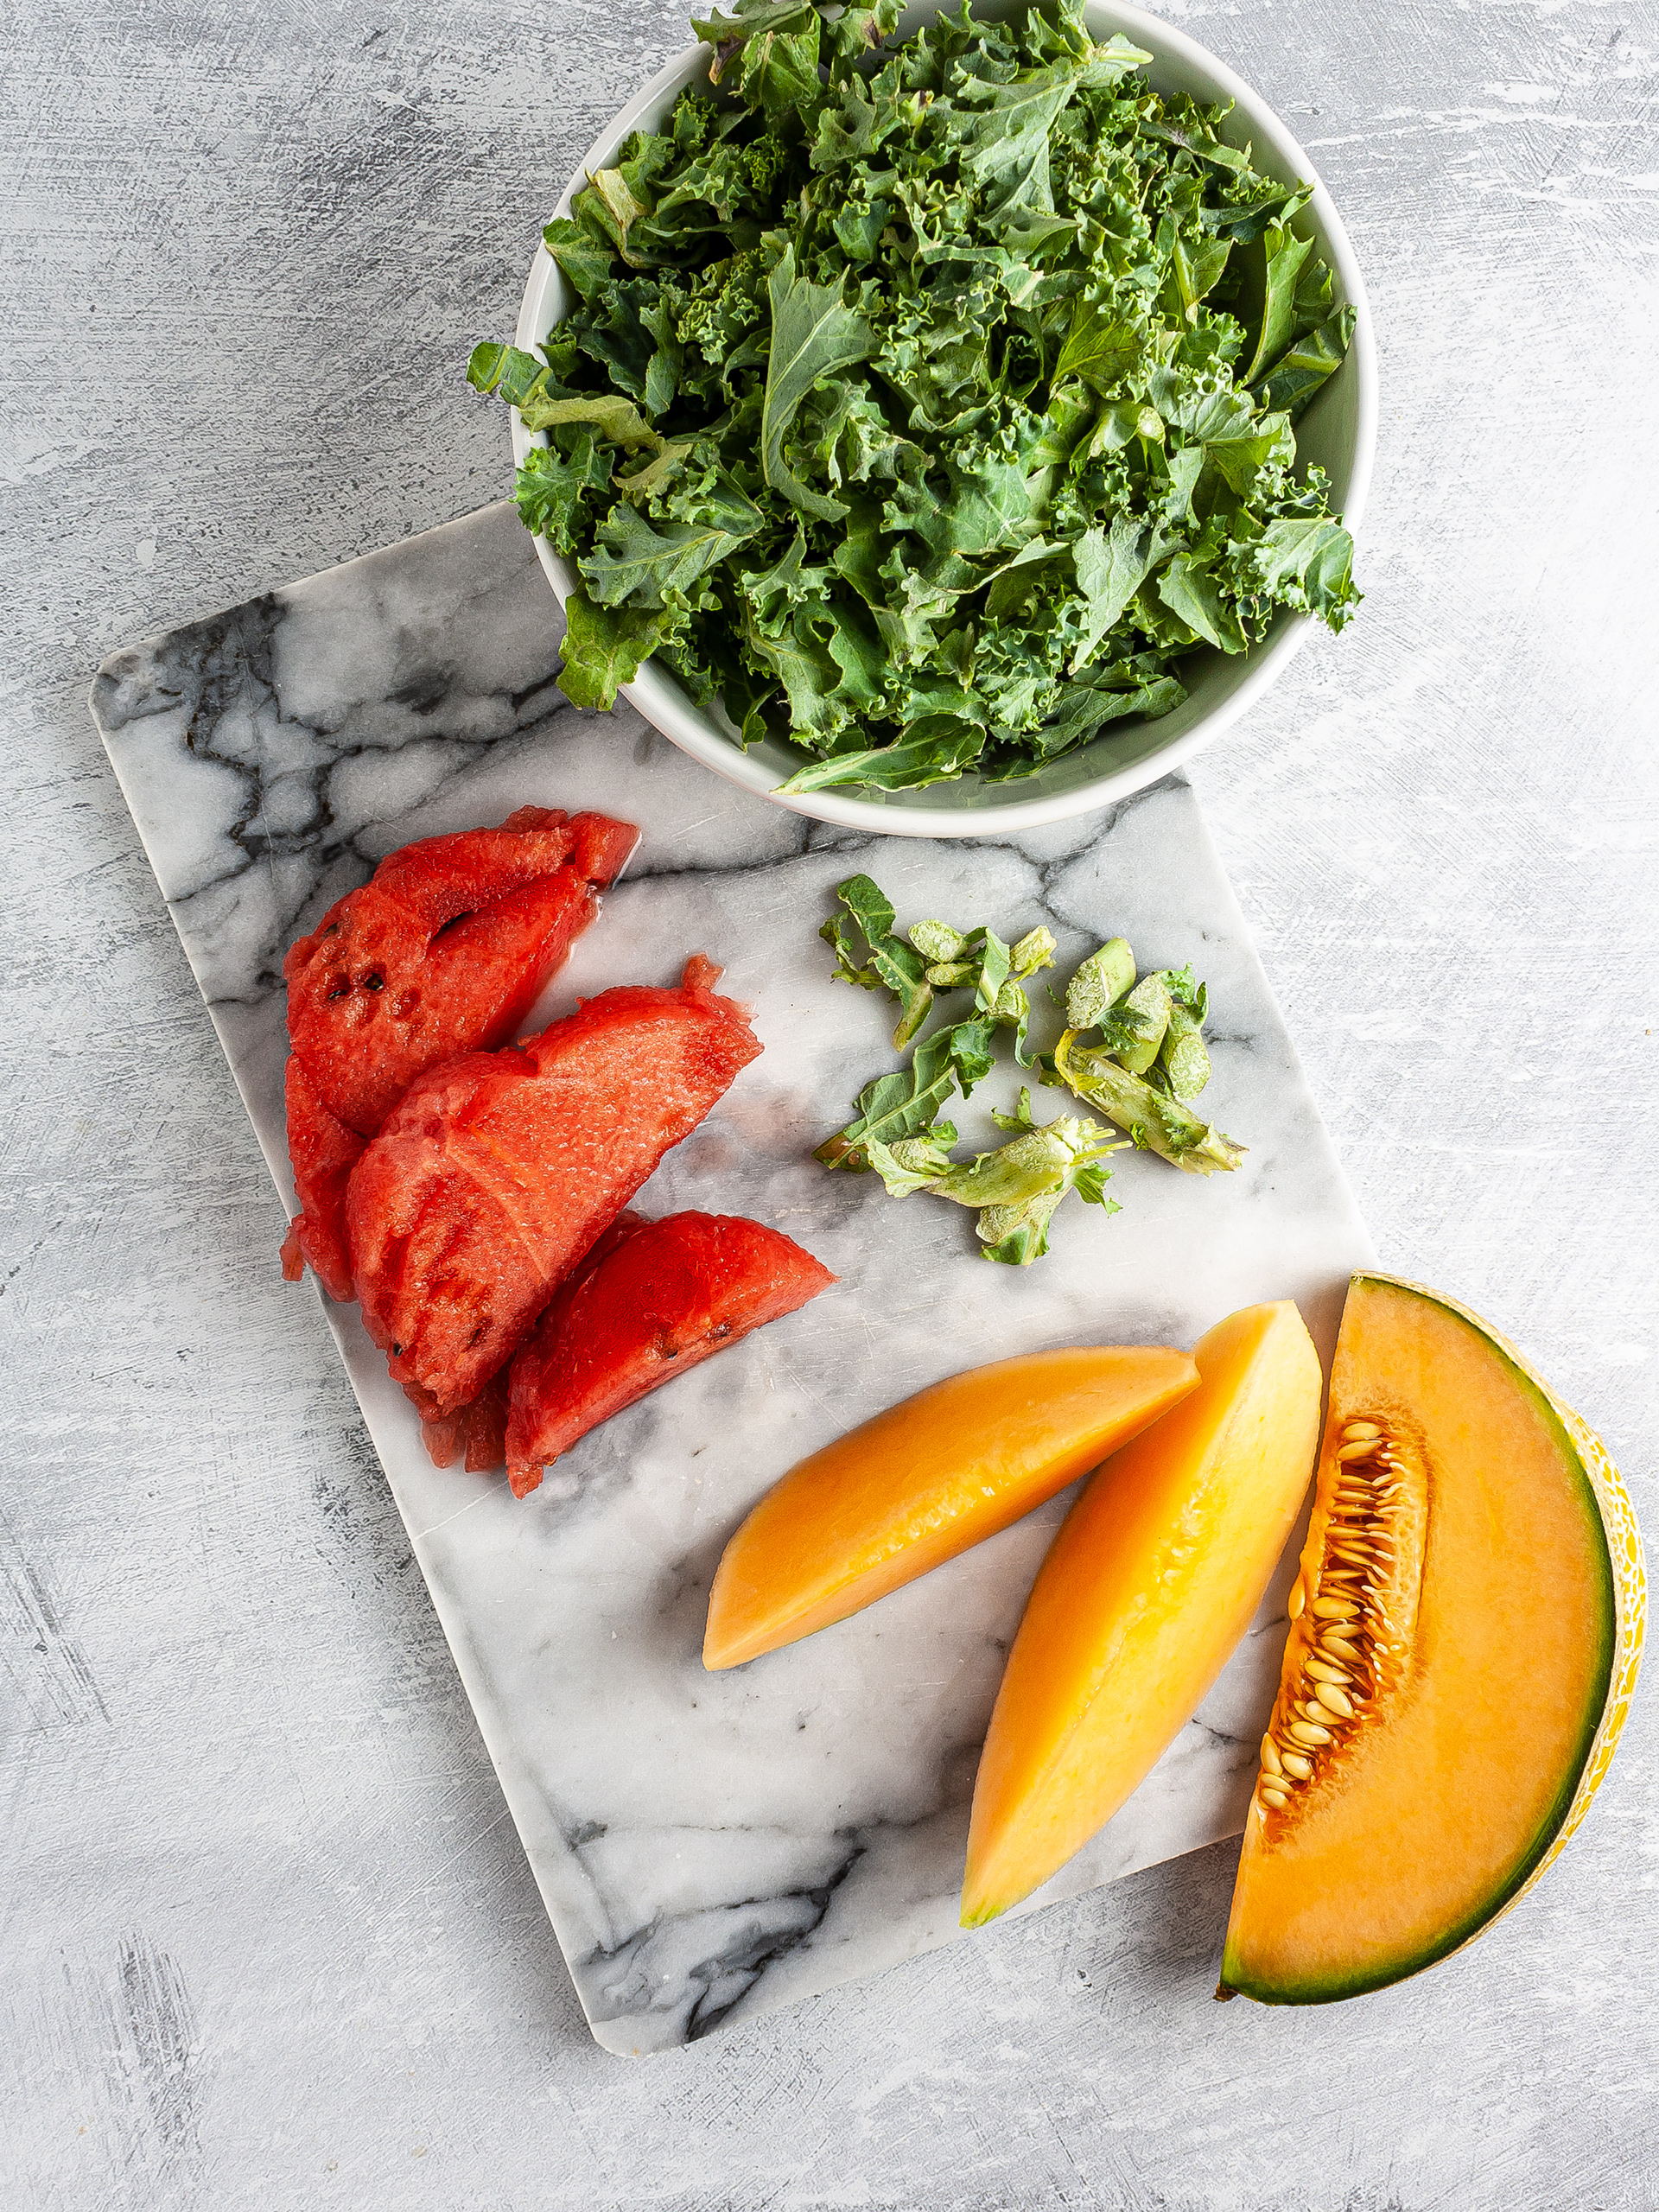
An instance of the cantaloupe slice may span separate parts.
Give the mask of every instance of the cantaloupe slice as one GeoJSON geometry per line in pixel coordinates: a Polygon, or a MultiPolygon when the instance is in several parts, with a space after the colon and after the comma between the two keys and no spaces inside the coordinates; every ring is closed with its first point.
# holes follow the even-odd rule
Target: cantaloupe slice
{"type": "Polygon", "coordinates": [[[1081,1475],[1198,1387],[1198,1370],[1189,1355],[1159,1346],[1062,1349],[995,1363],[950,1378],[892,1408],[800,1463],[761,1499],[727,1545],[711,1591],[703,1658],[710,1670],[733,1667],[841,1620],[1010,1524],[1081,1475]]]}
{"type": "Polygon", "coordinates": [[[1279,1690],[1247,1825],[1218,1992],[1285,2004],[1325,2001],[1380,1987],[1421,1969],[1471,1939],[1531,1886],[1579,1822],[1611,1759],[1637,1678],[1645,1603],[1641,1543],[1627,1494],[1600,1444],[1505,1341],[1466,1308],[1418,1285],[1367,1273],[1353,1277],[1342,1321],[1316,1496],[1279,1690]]]}
{"type": "Polygon", "coordinates": [[[1199,1704],[1253,1617],[1296,1522],[1315,1459],[1322,1383],[1319,1360],[1295,1306],[1288,1301],[1247,1308],[1212,1328],[1194,1349],[1201,1387],[1101,1468],[1071,1510],[1040,1570],[1012,1649],[980,1764],[972,1809],[962,1906],[964,1926],[989,1921],[1042,1885],[1121,1808],[1199,1704]]]}

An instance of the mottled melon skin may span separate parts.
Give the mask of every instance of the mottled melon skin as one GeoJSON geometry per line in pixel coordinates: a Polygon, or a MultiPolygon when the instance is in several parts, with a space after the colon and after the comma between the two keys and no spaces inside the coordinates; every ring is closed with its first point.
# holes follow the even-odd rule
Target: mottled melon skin
{"type": "MultiPolygon", "coordinates": [[[[1573,1443],[1597,1506],[1608,1557],[1613,1625],[1606,1683],[1600,1714],[1563,1816],[1552,1836],[1541,1834],[1535,1863],[1489,1918],[1467,1930],[1449,1949],[1461,1947],[1521,1902],[1541,1878],[1583,1821],[1609,1768],[1630,1712],[1642,1661],[1647,1607],[1645,1557],[1633,1503],[1618,1471],[1603,1443],[1578,1414],[1556,1402],[1507,1340],[1487,1332],[1548,1401],[1573,1443]]],[[[1466,1319],[1476,1318],[1444,1299],[1440,1301],[1466,1319]]]]}
{"type": "MultiPolygon", "coordinates": [[[[1558,1784],[1541,1815],[1501,1878],[1461,1916],[1409,1955],[1266,1979],[1248,1966],[1252,1855],[1271,1853],[1271,1815],[1253,1796],[1218,1995],[1246,1994],[1268,2004],[1327,2003],[1391,1985],[1427,1968],[1473,1940],[1531,1890],[1580,1822],[1609,1765],[1630,1706],[1639,1669],[1645,1614],[1645,1568],[1640,1536],[1630,1497],[1605,1449],[1580,1417],[1560,1403],[1514,1345],[1459,1301],[1403,1279],[1368,1273],[1353,1277],[1353,1288],[1377,1287],[1421,1300],[1470,1330],[1555,1440],[1592,1538],[1590,1548],[1595,1589],[1596,1655],[1588,1675],[1578,1738],[1560,1762],[1558,1784]]],[[[1321,1464],[1321,1489],[1344,1413],[1333,1403],[1321,1464]]],[[[1318,1538],[1317,1519],[1303,1562],[1306,1567],[1318,1538]]]]}

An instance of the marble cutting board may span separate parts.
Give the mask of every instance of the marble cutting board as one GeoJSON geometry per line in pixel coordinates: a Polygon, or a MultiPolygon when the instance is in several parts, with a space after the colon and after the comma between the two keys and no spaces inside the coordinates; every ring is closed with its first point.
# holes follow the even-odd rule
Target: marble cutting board
{"type": "MultiPolygon", "coordinates": [[[[770,806],[712,777],[625,709],[580,714],[554,688],[562,620],[514,512],[505,504],[111,657],[96,678],[93,712],[284,1202],[283,950],[388,851],[412,838],[496,821],[524,803],[604,809],[641,825],[641,849],[527,1027],[618,981],[672,982],[693,950],[720,961],[766,1047],[702,1127],[664,1160],[639,1203],[747,1213],[793,1234],[837,1273],[837,1287],[590,1433],[522,1503],[505,1481],[429,1466],[413,1414],[349,1307],[327,1315],[596,2038],[617,2053],[658,2051],[952,1940],[974,1769],[1007,1643],[1068,1496],[854,1619],[728,1675],[706,1675],[698,1657],[708,1586],[725,1539],[752,1503],[794,1460],[897,1398],[981,1360],[1057,1343],[1192,1340],[1225,1312],[1264,1297],[1296,1296],[1328,1362],[1346,1274],[1372,1253],[1188,785],[1173,777],[1108,811],[1015,838],[936,842],[863,838],[770,806]],[[1185,1178],[1149,1155],[1118,1157],[1114,1218],[1065,1202],[1049,1258],[1022,1272],[982,1262],[965,1211],[817,1167],[809,1156],[869,1077],[891,1065],[888,1001],[832,983],[817,929],[841,878],[874,873],[901,913],[1056,931],[1063,971],[1106,935],[1127,934],[1145,967],[1192,961],[1211,986],[1215,1077],[1205,1105],[1250,1152],[1234,1177],[1185,1178]]],[[[1255,1624],[1207,1700],[1128,1806],[1024,1910],[1238,1832],[1276,1673],[1289,1554],[1255,1624]]],[[[1013,1103],[1013,1073],[1000,1068],[963,1119],[1013,1103]]]]}

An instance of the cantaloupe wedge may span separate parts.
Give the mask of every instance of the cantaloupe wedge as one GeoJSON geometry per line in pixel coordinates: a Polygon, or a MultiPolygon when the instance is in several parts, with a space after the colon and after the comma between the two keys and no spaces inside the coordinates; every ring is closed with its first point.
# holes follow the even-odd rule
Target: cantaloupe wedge
{"type": "Polygon", "coordinates": [[[1322,1379],[1319,1358],[1295,1306],[1288,1301],[1247,1308],[1213,1327],[1194,1349],[1200,1388],[1102,1466],[1068,1516],[1039,1574],[1009,1657],[982,1757],[972,1808],[961,1918],[969,1927],[993,1919],[1046,1881],[1121,1808],[1201,1702],[1254,1615],[1298,1517],[1318,1447],[1322,1379]]]}
{"type": "Polygon", "coordinates": [[[1641,1542],[1629,1496],[1600,1442],[1504,1338],[1459,1302],[1411,1281],[1366,1273],[1351,1280],[1333,1368],[1325,1443],[1281,1679],[1246,1829],[1218,1992],[1281,2005],[1325,2002],[1383,1987],[1427,1967],[1471,1940],[1530,1889],[1582,1818],[1612,1756],[1636,1682],[1646,1605],[1641,1542]]]}
{"type": "Polygon", "coordinates": [[[1199,1370],[1189,1355],[1159,1346],[1065,1349],[1004,1360],[948,1379],[893,1407],[800,1463],[762,1498],[728,1544],[712,1586],[703,1656],[709,1669],[728,1669],[839,1621],[994,1534],[1055,1494],[1198,1388],[1199,1370]]]}

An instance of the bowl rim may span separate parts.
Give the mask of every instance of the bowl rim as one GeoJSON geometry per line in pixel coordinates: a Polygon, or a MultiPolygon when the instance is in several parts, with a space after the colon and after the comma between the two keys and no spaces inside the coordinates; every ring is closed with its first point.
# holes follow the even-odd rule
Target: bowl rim
{"type": "MultiPolygon", "coordinates": [[[[1187,730],[1131,762],[1060,792],[944,807],[828,791],[792,794],[777,789],[773,769],[721,733],[650,660],[620,691],[660,734],[723,779],[778,806],[830,824],[876,834],[964,839],[1041,827],[1112,805],[1172,772],[1233,724],[1268,691],[1309,638],[1316,617],[1292,612],[1267,642],[1245,656],[1238,682],[1187,730]]],[[[1366,289],[1348,233],[1326,185],[1298,140],[1262,97],[1223,60],[1174,24],[1126,0],[1084,0],[1091,31],[1122,32],[1160,60],[1173,60],[1211,81],[1217,97],[1230,101],[1255,139],[1267,140],[1278,160],[1313,188],[1308,207],[1325,234],[1330,260],[1357,322],[1346,360],[1355,377],[1355,419],[1343,521],[1353,536],[1363,521],[1373,473],[1379,405],[1375,340],[1366,289]]],[[[712,49],[700,43],[678,51],[599,131],[557,201],[553,218],[568,217],[575,195],[667,92],[690,80],[712,49]]],[[[521,302],[514,342],[526,350],[537,346],[558,318],[550,309],[562,272],[543,243],[538,243],[521,302]]],[[[575,581],[570,565],[537,534],[535,550],[562,608],[575,581]]],[[[546,436],[526,431],[516,408],[510,415],[515,465],[546,436]]],[[[924,0],[904,12],[898,35],[939,12],[945,0],[924,0]]]]}

